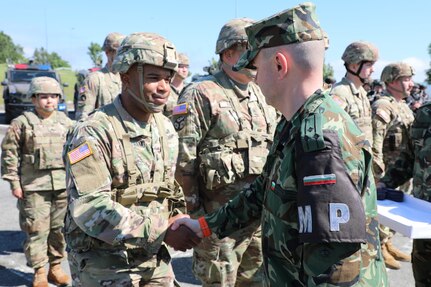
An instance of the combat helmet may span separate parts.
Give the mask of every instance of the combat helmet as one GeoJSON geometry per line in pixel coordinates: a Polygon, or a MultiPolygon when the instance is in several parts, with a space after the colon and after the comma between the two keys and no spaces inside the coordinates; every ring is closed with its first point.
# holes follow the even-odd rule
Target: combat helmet
{"type": "Polygon", "coordinates": [[[231,47],[236,43],[247,42],[248,38],[244,28],[256,22],[249,18],[239,18],[231,20],[224,25],[221,30],[217,39],[215,53],[220,54],[225,50],[231,47]]]}
{"type": "Polygon", "coordinates": [[[44,94],[56,94],[62,97],[63,93],[63,92],[60,85],[58,81],[53,78],[44,76],[40,77],[36,77],[31,80],[30,86],[27,95],[31,97],[35,96],[35,95],[43,93],[44,94]]]}
{"type": "Polygon", "coordinates": [[[384,67],[384,68],[381,75],[381,81],[385,82],[386,83],[390,83],[395,81],[399,78],[404,76],[407,77],[415,75],[413,67],[405,63],[401,62],[396,62],[398,63],[392,63],[384,67]]]}
{"type": "Polygon", "coordinates": [[[187,55],[183,53],[179,53],[178,56],[178,64],[185,65],[189,66],[187,65],[189,65],[189,59],[187,55]]]}
{"type": "Polygon", "coordinates": [[[116,51],[120,45],[122,40],[126,37],[123,34],[115,32],[112,32],[107,35],[104,41],[102,48],[105,51],[109,50],[113,50],[116,51]]]}
{"type": "Polygon", "coordinates": [[[117,73],[124,74],[135,64],[137,64],[137,70],[140,75],[139,78],[139,96],[129,88],[127,88],[130,95],[136,100],[143,105],[146,111],[150,113],[162,112],[164,105],[158,105],[146,101],[143,90],[144,81],[143,70],[145,64],[161,67],[165,69],[171,70],[172,74],[177,71],[178,63],[177,55],[175,46],[165,38],[155,33],[148,33],[141,32],[128,35],[123,41],[116,54],[111,67],[112,72],[117,73]]]}
{"type": "Polygon", "coordinates": [[[378,59],[378,50],[373,44],[366,42],[360,41],[358,42],[354,42],[347,46],[342,56],[343,61],[348,64],[358,64],[362,62],[376,62],[378,59]]]}

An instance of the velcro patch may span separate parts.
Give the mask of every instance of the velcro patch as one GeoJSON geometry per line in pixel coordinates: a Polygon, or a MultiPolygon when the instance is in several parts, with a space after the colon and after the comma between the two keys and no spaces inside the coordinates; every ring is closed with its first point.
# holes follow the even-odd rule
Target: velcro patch
{"type": "Polygon", "coordinates": [[[336,175],[334,174],[322,174],[324,175],[319,175],[307,176],[303,178],[304,186],[319,185],[331,184],[335,184],[336,182],[336,175]]]}
{"type": "Polygon", "coordinates": [[[332,98],[337,104],[339,104],[342,109],[344,109],[347,105],[347,104],[343,99],[336,95],[333,95],[332,98]]]}
{"type": "Polygon", "coordinates": [[[172,115],[182,115],[187,114],[189,110],[189,106],[188,103],[184,103],[182,104],[176,105],[173,109],[172,115]]]}
{"type": "Polygon", "coordinates": [[[376,112],[376,114],[380,117],[387,123],[391,122],[390,121],[390,116],[385,110],[381,109],[377,109],[376,112]]]}
{"type": "Polygon", "coordinates": [[[68,151],[68,156],[70,164],[72,165],[93,154],[93,152],[87,142],[85,142],[85,143],[74,149],[69,152],[68,151]]]}
{"type": "Polygon", "coordinates": [[[219,103],[219,107],[222,108],[230,108],[231,106],[230,102],[226,101],[220,101],[219,103]]]}

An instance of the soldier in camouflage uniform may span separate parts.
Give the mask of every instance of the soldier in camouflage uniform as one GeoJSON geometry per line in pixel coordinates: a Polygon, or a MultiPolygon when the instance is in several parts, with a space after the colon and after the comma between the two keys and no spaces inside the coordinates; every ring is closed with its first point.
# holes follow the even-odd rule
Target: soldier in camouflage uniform
{"type": "MultiPolygon", "coordinates": [[[[414,84],[412,80],[414,73],[412,67],[404,63],[394,63],[386,66],[383,70],[381,76],[381,80],[385,83],[386,89],[378,100],[374,102],[372,108],[373,112],[372,117],[373,137],[374,173],[377,180],[383,176],[385,168],[393,165],[402,148],[408,144],[409,140],[409,130],[414,118],[413,113],[405,102],[405,98],[409,95],[414,84]]],[[[400,269],[401,265],[397,260],[404,261],[410,261],[410,255],[404,253],[393,246],[391,239],[393,233],[388,227],[380,226],[380,232],[383,254],[387,268],[400,269]]],[[[407,192],[410,188],[410,184],[408,183],[399,189],[407,192]]]]}
{"type": "Polygon", "coordinates": [[[196,220],[188,219],[179,219],[172,228],[184,223],[200,235],[208,236],[213,232],[222,238],[258,219],[262,219],[262,237],[267,286],[387,286],[386,270],[381,257],[377,220],[376,193],[371,167],[371,149],[363,134],[345,111],[325,92],[321,92],[324,50],[323,35],[311,3],[305,3],[246,27],[250,47],[233,69],[254,66],[257,70],[256,82],[261,88],[268,102],[282,112],[284,116],[278,125],[272,146],[262,173],[251,185],[217,211],[196,220]]]}
{"type": "MultiPolygon", "coordinates": [[[[276,111],[266,104],[264,97],[253,79],[251,71],[237,72],[232,71],[232,67],[247,47],[246,26],[254,22],[250,18],[232,19],[222,27],[216,45],[216,53],[220,55],[220,71],[206,80],[188,86],[179,98],[178,105],[174,108],[172,120],[179,135],[179,158],[176,177],[184,189],[189,213],[195,214],[214,211],[237,194],[242,188],[247,187],[261,173],[265,159],[271,145],[276,124],[276,111]]],[[[194,249],[193,270],[204,286],[262,286],[262,259],[260,222],[256,219],[250,226],[221,240],[214,236],[205,240],[194,249]]]]}
{"type": "Polygon", "coordinates": [[[48,286],[45,264],[50,263],[48,278],[55,284],[67,284],[70,279],[62,270],[60,264],[65,256],[65,242],[62,230],[64,217],[66,210],[66,187],[64,166],[61,151],[65,142],[67,133],[73,122],[64,113],[56,111],[59,99],[62,95],[61,87],[56,80],[48,77],[35,77],[30,84],[29,92],[36,110],[24,112],[24,114],[13,120],[2,142],[2,178],[10,183],[13,195],[19,199],[17,205],[19,210],[20,226],[27,237],[24,243],[24,250],[27,260],[27,264],[35,270],[33,286],[48,286]]]}
{"type": "MultiPolygon", "coordinates": [[[[410,142],[402,149],[393,165],[387,166],[385,174],[380,180],[379,185],[394,188],[399,187],[413,178],[413,188],[412,193],[414,197],[431,202],[431,185],[430,181],[431,175],[431,166],[429,163],[431,159],[431,102],[419,108],[416,113],[415,118],[410,130],[410,142]]],[[[412,264],[415,281],[415,286],[420,287],[426,287],[431,286],[431,239],[413,239],[412,264]]]]}
{"type": "Polygon", "coordinates": [[[68,197],[68,207],[65,222],[65,234],[69,250],[69,262],[74,286],[173,286],[174,278],[168,250],[165,243],[183,251],[194,246],[199,242],[198,238],[185,241],[168,228],[170,217],[179,216],[186,209],[182,190],[174,179],[174,175],[178,152],[178,138],[170,120],[161,114],[170,92],[170,81],[177,68],[177,60],[175,48],[168,40],[156,34],[148,33],[133,33],[125,38],[113,62],[112,71],[120,74],[122,82],[122,92],[112,103],[103,107],[89,116],[86,121],[78,123],[68,138],[65,149],[66,169],[68,197]]]}
{"type": "Polygon", "coordinates": [[[89,74],[85,81],[85,83],[79,94],[77,109],[75,113],[75,119],[79,120],[87,118],[92,111],[103,106],[113,102],[114,98],[121,92],[121,80],[119,74],[112,71],[111,66],[117,50],[121,42],[124,38],[124,35],[114,32],[107,35],[102,46],[107,58],[107,63],[103,69],[89,74]]]}
{"type": "Polygon", "coordinates": [[[335,84],[332,89],[331,94],[334,100],[340,104],[341,108],[345,110],[366,136],[371,145],[373,137],[371,122],[371,108],[367,93],[363,86],[367,83],[370,76],[374,70],[373,69],[374,64],[378,59],[378,50],[373,44],[365,42],[353,42],[346,48],[342,56],[346,70],[346,74],[341,81],[335,84]]]}
{"type": "Polygon", "coordinates": [[[174,76],[171,83],[171,93],[163,111],[164,115],[170,118],[174,107],[177,103],[178,98],[185,86],[185,80],[188,76],[189,72],[189,58],[183,53],[178,53],[178,68],[177,72],[174,76]]]}

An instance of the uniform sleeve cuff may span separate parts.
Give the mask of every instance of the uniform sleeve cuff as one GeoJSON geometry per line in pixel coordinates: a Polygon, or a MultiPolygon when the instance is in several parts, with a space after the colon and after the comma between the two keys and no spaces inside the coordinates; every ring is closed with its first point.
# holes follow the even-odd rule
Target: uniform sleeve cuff
{"type": "Polygon", "coordinates": [[[21,186],[21,185],[19,181],[11,181],[10,184],[12,190],[14,190],[22,187],[21,186]]]}
{"type": "Polygon", "coordinates": [[[203,235],[204,239],[205,237],[209,237],[212,233],[211,229],[209,227],[205,218],[203,216],[198,219],[203,235]]]}

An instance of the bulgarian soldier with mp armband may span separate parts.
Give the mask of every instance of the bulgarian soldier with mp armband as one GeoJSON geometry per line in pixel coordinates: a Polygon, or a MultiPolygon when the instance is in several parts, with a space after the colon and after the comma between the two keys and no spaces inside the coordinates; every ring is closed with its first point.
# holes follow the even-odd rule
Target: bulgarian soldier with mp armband
{"type": "Polygon", "coordinates": [[[69,284],[70,277],[61,269],[61,262],[65,256],[65,242],[62,230],[66,208],[66,191],[65,170],[62,155],[62,149],[66,139],[66,135],[73,122],[62,112],[56,111],[59,99],[62,95],[62,90],[59,83],[55,79],[48,77],[37,77],[32,79],[28,90],[36,110],[24,112],[24,114],[13,120],[2,142],[2,178],[11,184],[12,193],[18,200],[18,206],[20,218],[20,226],[27,238],[24,243],[24,251],[28,265],[35,270],[33,282],[33,287],[48,287],[48,280],[57,285],[69,284]],[[48,262],[50,266],[47,276],[45,266],[48,262]]]}
{"type": "Polygon", "coordinates": [[[166,244],[183,251],[196,245],[200,240],[189,229],[182,233],[172,231],[169,227],[172,217],[181,217],[185,209],[184,197],[181,189],[174,178],[178,152],[178,138],[170,120],[161,114],[170,92],[170,81],[177,68],[176,50],[172,43],[159,35],[151,33],[135,33],[126,37],[119,48],[112,65],[112,71],[120,74],[122,85],[122,92],[114,101],[89,116],[86,121],[78,123],[68,138],[65,150],[67,176],[68,206],[65,222],[66,239],[70,250],[68,257],[74,286],[148,286],[154,284],[158,286],[174,286],[174,276],[166,244]],[[181,238],[181,234],[194,235],[187,238],[181,238]]]}
{"type": "Polygon", "coordinates": [[[269,103],[282,113],[283,117],[277,127],[274,140],[262,172],[252,184],[219,209],[196,220],[185,218],[178,219],[173,225],[173,230],[183,224],[188,226],[198,235],[207,237],[212,233],[221,238],[247,226],[259,218],[262,224],[262,240],[266,285],[274,286],[387,286],[387,276],[380,249],[376,202],[376,190],[371,169],[371,152],[369,144],[364,135],[350,117],[327,93],[320,90],[323,82],[324,37],[312,3],[304,3],[246,27],[250,46],[233,68],[255,67],[257,74],[256,81],[269,103]]]}

